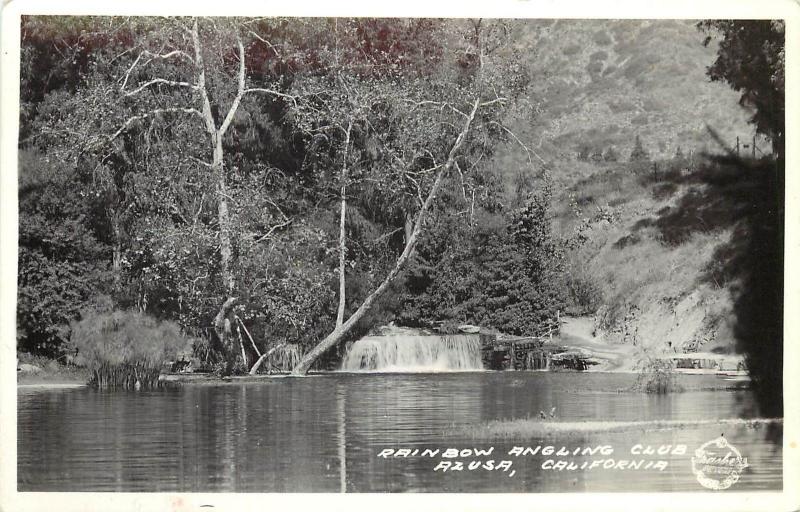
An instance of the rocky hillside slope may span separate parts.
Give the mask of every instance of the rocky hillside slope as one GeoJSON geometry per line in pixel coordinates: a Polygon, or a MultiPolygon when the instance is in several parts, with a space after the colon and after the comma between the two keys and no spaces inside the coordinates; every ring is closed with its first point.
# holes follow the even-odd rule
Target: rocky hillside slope
{"type": "MultiPolygon", "coordinates": [[[[736,136],[749,141],[754,131],[747,123],[748,113],[738,106],[738,95],[725,84],[710,82],[704,72],[715,59],[717,48],[713,41],[707,46],[702,45],[705,34],[699,31],[692,20],[546,20],[520,24],[517,29],[533,50],[529,52],[529,65],[533,82],[532,100],[538,104],[540,110],[530,119],[519,120],[517,128],[520,139],[531,142],[529,147],[551,163],[575,159],[582,147],[603,151],[612,146],[623,160],[630,155],[636,134],[640,136],[645,148],[653,158],[671,158],[680,145],[684,152],[714,150],[719,148],[707,128],[712,128],[729,145],[735,145],[736,136]]],[[[523,162],[519,148],[511,148],[505,163],[523,162]]]]}
{"type": "MultiPolygon", "coordinates": [[[[610,341],[669,350],[734,350],[733,328],[736,288],[744,271],[737,259],[737,244],[747,237],[747,199],[762,186],[741,167],[712,164],[702,155],[725,153],[721,143],[733,148],[737,138],[751,143],[754,130],[747,122],[749,115],[738,103],[738,95],[725,84],[710,82],[704,72],[716,57],[716,44],[702,45],[704,36],[691,20],[555,20],[524,24],[517,28],[534,44],[530,59],[535,84],[533,97],[541,109],[534,119],[518,120],[518,136],[546,161],[554,192],[554,228],[573,244],[569,255],[570,285],[590,303],[577,313],[595,313],[595,333],[610,341]],[[659,162],[654,174],[652,163],[632,165],[627,162],[637,135],[652,159],[659,162]],[[582,146],[594,153],[614,147],[620,162],[578,161],[582,146]],[[694,156],[667,171],[679,145],[686,156],[694,156]]],[[[540,177],[541,165],[530,165],[521,147],[511,147],[498,161],[505,174],[540,177]]],[[[768,144],[759,139],[757,146],[767,152],[768,144]]]]}

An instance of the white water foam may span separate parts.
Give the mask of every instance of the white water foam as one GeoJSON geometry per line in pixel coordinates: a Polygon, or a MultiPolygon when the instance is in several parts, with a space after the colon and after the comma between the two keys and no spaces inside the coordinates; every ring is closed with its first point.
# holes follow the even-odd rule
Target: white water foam
{"type": "Polygon", "coordinates": [[[353,372],[414,373],[468,371],[478,371],[483,369],[481,357],[481,345],[479,336],[466,334],[454,335],[425,335],[393,334],[381,336],[368,336],[360,339],[354,343],[343,360],[341,371],[353,372]]]}

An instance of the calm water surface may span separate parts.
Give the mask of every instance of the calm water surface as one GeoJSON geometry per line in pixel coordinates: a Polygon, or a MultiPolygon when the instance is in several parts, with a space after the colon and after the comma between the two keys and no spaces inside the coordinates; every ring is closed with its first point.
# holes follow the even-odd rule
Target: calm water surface
{"type": "MultiPolygon", "coordinates": [[[[278,492],[508,492],[621,491],[704,491],[691,471],[692,451],[722,434],[747,457],[749,465],[731,491],[782,489],[782,426],[755,428],[725,425],[703,425],[665,431],[642,428],[622,433],[556,433],[512,440],[487,438],[458,428],[464,425],[480,426],[491,420],[523,418],[556,408],[554,422],[590,420],[629,421],[747,418],[758,416],[750,391],[704,391],[716,376],[680,376],[688,391],[664,396],[623,392],[636,378],[629,374],[484,372],[478,373],[387,375],[332,374],[305,378],[280,378],[244,383],[196,384],[150,392],[103,392],[85,388],[66,390],[18,390],[18,487],[19,491],[278,492]],[[615,454],[594,459],[637,459],[629,451],[637,443],[652,446],[686,444],[688,454],[659,457],[669,463],[665,471],[629,470],[554,471],[542,469],[543,456],[511,457],[507,452],[514,446],[551,445],[570,448],[611,444],[615,454]],[[377,455],[387,448],[487,448],[495,446],[492,456],[479,459],[513,460],[513,471],[466,470],[458,472],[433,471],[441,458],[382,458],[377,455]]],[[[577,463],[592,458],[577,456],[577,463]]]]}

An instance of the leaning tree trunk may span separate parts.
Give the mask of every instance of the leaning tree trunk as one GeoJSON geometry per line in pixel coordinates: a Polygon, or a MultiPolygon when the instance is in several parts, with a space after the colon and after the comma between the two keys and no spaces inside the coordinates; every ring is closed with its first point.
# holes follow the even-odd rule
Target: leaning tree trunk
{"type": "Polygon", "coordinates": [[[365,299],[361,305],[346,322],[337,326],[331,333],[306,354],[297,366],[292,371],[292,375],[305,375],[316,360],[326,351],[341,341],[371,308],[375,302],[395,280],[412,254],[418,239],[429,208],[436,196],[445,176],[455,164],[456,157],[469,132],[479,106],[481,102],[479,97],[474,103],[471,112],[450,151],[445,165],[441,168],[436,176],[434,183],[425,200],[418,215],[413,229],[404,249],[393,268],[380,285],[365,299]]]}

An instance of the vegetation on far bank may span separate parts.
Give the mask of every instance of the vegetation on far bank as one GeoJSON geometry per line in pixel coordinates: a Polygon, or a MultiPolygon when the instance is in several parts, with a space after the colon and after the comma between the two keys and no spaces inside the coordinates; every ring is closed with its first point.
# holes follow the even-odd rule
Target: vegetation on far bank
{"type": "Polygon", "coordinates": [[[43,356],[37,356],[24,352],[17,352],[17,384],[86,384],[92,375],[88,368],[65,362],[63,359],[55,359],[43,356]]]}

